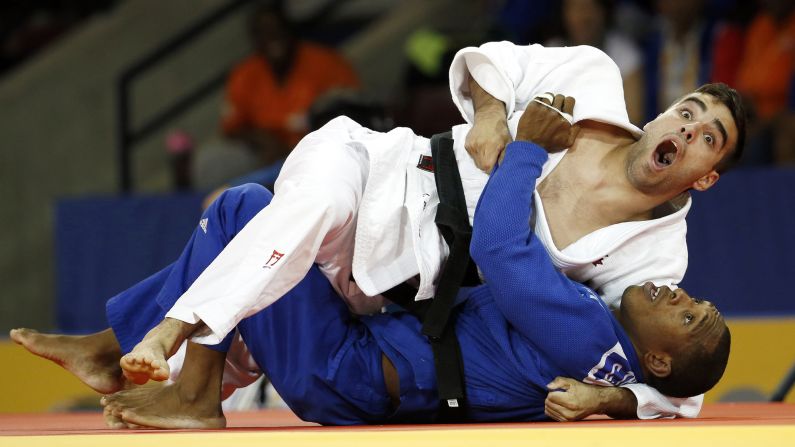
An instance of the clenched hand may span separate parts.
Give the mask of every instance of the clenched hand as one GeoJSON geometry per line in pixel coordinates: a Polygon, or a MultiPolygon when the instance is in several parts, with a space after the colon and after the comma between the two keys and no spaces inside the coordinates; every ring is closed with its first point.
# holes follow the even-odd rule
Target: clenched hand
{"type": "Polygon", "coordinates": [[[530,141],[544,148],[549,152],[556,152],[569,147],[573,145],[579,130],[579,126],[571,124],[560,112],[571,115],[575,104],[574,98],[557,94],[553,100],[543,97],[539,97],[529,103],[518,124],[516,140],[530,141]]]}

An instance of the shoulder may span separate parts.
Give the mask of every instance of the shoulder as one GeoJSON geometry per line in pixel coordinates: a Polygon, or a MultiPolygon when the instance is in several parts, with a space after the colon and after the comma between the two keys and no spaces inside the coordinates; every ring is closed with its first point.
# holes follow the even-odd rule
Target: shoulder
{"type": "MultiPolygon", "coordinates": [[[[578,379],[589,378],[595,383],[603,385],[617,385],[614,381],[617,377],[611,377],[611,373],[616,373],[616,365],[620,365],[620,370],[630,370],[626,352],[622,346],[620,337],[617,333],[616,323],[607,306],[594,291],[584,286],[578,287],[581,300],[579,318],[569,317],[560,323],[564,325],[570,325],[571,338],[566,356],[567,368],[572,374],[578,372],[578,379]]],[[[623,380],[619,373],[618,381],[623,380]]]]}
{"type": "Polygon", "coordinates": [[[236,64],[232,69],[229,76],[230,80],[234,80],[238,81],[257,76],[262,72],[266,65],[265,61],[260,56],[253,54],[247,57],[236,64]]]}
{"type": "Polygon", "coordinates": [[[594,351],[594,359],[598,356],[598,360],[590,369],[585,377],[582,381],[589,384],[605,386],[619,386],[630,383],[635,383],[639,380],[636,375],[632,370],[632,364],[620,341],[614,338],[615,344],[607,350],[594,351]]]}

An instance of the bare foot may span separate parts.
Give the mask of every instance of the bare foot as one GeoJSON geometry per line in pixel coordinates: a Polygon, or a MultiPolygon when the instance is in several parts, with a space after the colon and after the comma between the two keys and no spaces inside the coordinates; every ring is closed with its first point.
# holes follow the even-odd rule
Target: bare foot
{"type": "Polygon", "coordinates": [[[43,334],[31,329],[20,328],[11,330],[9,335],[13,341],[22,346],[35,355],[53,361],[74,375],[84,383],[96,391],[104,394],[116,392],[123,388],[125,383],[118,363],[121,356],[121,350],[111,329],[85,336],[75,336],[51,334],[43,334]]]}
{"type": "Polygon", "coordinates": [[[143,384],[150,380],[163,381],[169,378],[170,369],[166,360],[174,354],[185,339],[190,335],[197,325],[170,318],[166,318],[148,332],[141,342],[136,345],[131,352],[121,357],[119,363],[126,378],[136,384],[143,384]]]}
{"type": "Polygon", "coordinates": [[[226,353],[210,349],[204,346],[188,342],[183,368],[176,383],[164,386],[147,386],[119,392],[102,398],[101,402],[110,418],[106,418],[110,425],[120,419],[128,428],[135,428],[141,426],[152,428],[210,429],[225,427],[226,421],[221,408],[221,387],[226,353]]]}
{"type": "Polygon", "coordinates": [[[106,406],[103,409],[103,418],[109,428],[115,429],[119,429],[128,428],[121,418],[120,414],[115,414],[110,407],[106,406]]]}
{"type": "Polygon", "coordinates": [[[151,386],[134,388],[103,397],[101,402],[105,407],[104,411],[106,421],[110,427],[117,427],[120,422],[127,428],[195,429],[217,429],[226,427],[226,420],[221,409],[219,389],[206,389],[198,394],[187,391],[180,382],[162,386],[151,386]]]}

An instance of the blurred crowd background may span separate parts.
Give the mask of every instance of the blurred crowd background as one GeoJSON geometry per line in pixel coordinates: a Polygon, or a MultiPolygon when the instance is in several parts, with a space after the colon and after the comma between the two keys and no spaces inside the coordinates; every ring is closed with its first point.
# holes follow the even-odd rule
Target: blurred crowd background
{"type": "MultiPolygon", "coordinates": [[[[111,295],[163,266],[188,236],[201,207],[219,188],[254,181],[271,187],[286,156],[303,135],[342,113],[377,131],[404,125],[427,137],[463,121],[451,101],[447,79],[449,64],[457,49],[499,39],[556,46],[591,45],[602,49],[617,63],[624,80],[625,97],[631,120],[641,127],[679,97],[706,82],[725,82],[742,93],[750,112],[748,141],[742,168],[762,175],[754,178],[763,183],[773,172],[788,204],[795,176],[788,174],[795,165],[795,0],[275,0],[270,2],[238,0],[9,0],[0,2],[0,117],[0,331],[20,326],[77,332],[97,329],[103,323],[69,326],[87,312],[102,315],[101,303],[111,295]],[[127,244],[103,253],[101,246],[114,245],[124,233],[127,244]],[[114,271],[110,275],[96,268],[97,262],[114,271]]],[[[790,235],[776,241],[782,248],[795,245],[790,235]]]]}

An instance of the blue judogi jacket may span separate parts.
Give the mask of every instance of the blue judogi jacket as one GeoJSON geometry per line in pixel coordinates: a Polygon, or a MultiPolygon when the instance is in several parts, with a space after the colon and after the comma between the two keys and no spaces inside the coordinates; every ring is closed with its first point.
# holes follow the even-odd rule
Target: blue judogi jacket
{"type": "MultiPolygon", "coordinates": [[[[559,375],[591,383],[616,386],[643,380],[637,355],[627,335],[597,294],[587,287],[569,279],[553,266],[542,244],[531,231],[532,197],[536,181],[548,154],[537,145],[526,142],[514,142],[508,146],[505,161],[494,170],[480,199],[474,220],[471,254],[486,280],[484,285],[463,291],[467,296],[459,308],[455,323],[463,358],[466,390],[470,416],[477,421],[510,420],[545,420],[544,401],[548,392],[546,385],[559,375]]],[[[424,411],[413,407],[433,402],[426,394],[435,392],[435,375],[432,355],[428,342],[420,333],[420,324],[412,317],[382,315],[363,319],[385,353],[395,365],[401,379],[401,407],[397,412],[419,414],[424,411]]]]}
{"type": "MultiPolygon", "coordinates": [[[[528,225],[535,182],[547,157],[543,149],[529,143],[516,142],[509,145],[504,162],[493,173],[481,197],[475,217],[471,254],[485,277],[486,285],[460,291],[461,303],[456,310],[455,327],[462,351],[469,416],[476,421],[517,420],[544,420],[545,385],[559,375],[609,386],[642,380],[640,366],[629,339],[595,292],[558,272],[528,225]]],[[[389,422],[394,421],[433,422],[439,407],[433,356],[418,319],[409,313],[385,314],[355,319],[316,265],[299,284],[275,304],[240,322],[237,328],[257,362],[290,407],[303,419],[333,425],[389,422]],[[392,409],[385,387],[381,362],[382,353],[388,356],[399,372],[401,400],[398,410],[392,409]]],[[[168,309],[251,218],[270,202],[271,196],[264,188],[250,185],[227,190],[208,210],[177,261],[107,301],[107,318],[123,351],[128,352],[165,314],[168,309]]],[[[226,350],[232,337],[213,349],[226,350]]]]}

